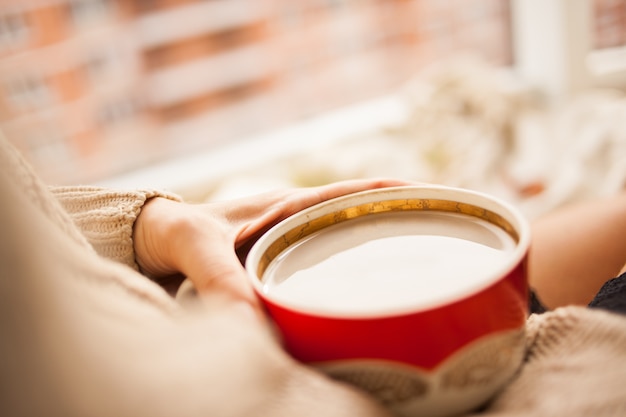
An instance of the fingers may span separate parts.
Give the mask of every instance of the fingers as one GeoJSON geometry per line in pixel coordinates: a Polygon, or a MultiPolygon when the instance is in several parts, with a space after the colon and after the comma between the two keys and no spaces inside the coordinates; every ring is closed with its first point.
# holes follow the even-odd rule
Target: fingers
{"type": "Polygon", "coordinates": [[[321,186],[306,188],[298,188],[274,191],[240,201],[242,206],[248,207],[236,213],[231,212],[230,220],[241,225],[235,239],[237,247],[241,246],[245,241],[258,235],[280,221],[295,213],[322,202],[345,195],[367,190],[398,186],[414,185],[418,183],[392,179],[356,179],[337,182],[321,186]]]}
{"type": "Polygon", "coordinates": [[[278,221],[307,208],[331,199],[362,191],[398,186],[410,185],[405,181],[390,179],[358,179],[356,180],[348,180],[310,188],[303,188],[292,190],[291,194],[283,199],[278,221]]]}
{"type": "Polygon", "coordinates": [[[312,188],[311,191],[315,193],[315,194],[311,196],[311,201],[303,200],[303,202],[308,206],[316,204],[327,200],[345,195],[367,190],[399,186],[414,185],[417,183],[393,179],[359,179],[357,180],[348,180],[312,188]]]}

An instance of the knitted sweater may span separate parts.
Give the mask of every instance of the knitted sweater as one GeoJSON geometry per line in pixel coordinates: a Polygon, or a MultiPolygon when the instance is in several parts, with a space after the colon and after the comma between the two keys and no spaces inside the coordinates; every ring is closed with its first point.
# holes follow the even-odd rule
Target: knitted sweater
{"type": "MultiPolygon", "coordinates": [[[[239,415],[243,405],[261,403],[268,400],[254,397],[265,382],[245,376],[253,364],[243,355],[225,365],[219,361],[203,361],[202,357],[217,357],[239,351],[241,346],[206,337],[230,324],[217,318],[185,312],[162,288],[139,273],[133,257],[132,226],[145,201],[153,196],[178,197],[154,191],[115,191],[92,187],[49,188],[42,184],[9,143],[0,138],[1,193],[0,214],[1,228],[0,259],[3,270],[0,288],[0,415],[126,416],[184,416],[217,415],[239,415]],[[228,392],[235,398],[220,408],[228,392]]],[[[626,416],[626,318],[620,315],[578,307],[569,307],[530,317],[527,326],[527,356],[517,376],[482,410],[474,415],[497,416],[626,416]]],[[[259,363],[271,362],[272,356],[261,343],[255,350],[265,359],[259,363]]],[[[355,410],[347,409],[337,415],[353,416],[355,410]]],[[[259,343],[244,338],[242,344],[259,343]]]]}

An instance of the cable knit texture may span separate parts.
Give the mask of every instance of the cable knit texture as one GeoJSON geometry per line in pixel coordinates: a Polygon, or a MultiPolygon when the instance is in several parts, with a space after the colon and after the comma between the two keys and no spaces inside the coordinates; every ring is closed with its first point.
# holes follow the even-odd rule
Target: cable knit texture
{"type": "Polygon", "coordinates": [[[626,380],[626,320],[623,316],[603,311],[596,311],[581,307],[566,307],[540,315],[532,315],[527,322],[527,358],[518,376],[494,400],[480,415],[521,417],[546,416],[626,416],[626,398],[624,387],[626,380]]]}
{"type": "Polygon", "coordinates": [[[97,252],[104,257],[126,264],[137,270],[140,269],[135,261],[133,242],[133,227],[136,219],[146,201],[154,197],[162,197],[181,202],[181,198],[173,194],[161,192],[154,190],[114,190],[96,187],[79,186],[77,187],[50,187],[51,191],[69,214],[82,233],[97,252]]]}

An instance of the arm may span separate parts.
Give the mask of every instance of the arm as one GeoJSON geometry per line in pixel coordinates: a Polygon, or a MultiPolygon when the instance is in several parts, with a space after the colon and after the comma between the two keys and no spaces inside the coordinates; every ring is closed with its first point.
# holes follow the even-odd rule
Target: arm
{"type": "Polygon", "coordinates": [[[626,260],[626,192],[614,197],[577,204],[558,209],[533,223],[533,242],[531,246],[529,261],[529,274],[530,284],[546,307],[551,308],[571,304],[587,305],[606,281],[618,275],[626,260]]]}
{"type": "MultiPolygon", "coordinates": [[[[146,342],[146,346],[138,349],[119,348],[109,341],[103,348],[114,346],[115,354],[105,357],[114,361],[119,359],[121,367],[108,365],[97,369],[112,386],[98,392],[133,392],[137,398],[149,398],[153,400],[128,403],[107,402],[111,408],[102,414],[124,415],[123,410],[132,410],[126,415],[152,414],[189,416],[212,415],[333,416],[355,415],[373,417],[388,417],[388,413],[364,393],[344,384],[337,382],[296,362],[279,348],[250,290],[246,275],[235,250],[244,246],[259,233],[292,213],[327,199],[364,189],[403,184],[395,181],[362,180],[306,189],[282,190],[235,201],[204,204],[188,204],[161,198],[152,198],[143,207],[134,225],[134,242],[137,261],[144,271],[155,277],[179,273],[186,275],[200,291],[205,302],[178,317],[170,329],[156,328],[157,334],[150,334],[154,327],[142,325],[142,332],[131,331],[133,348],[146,342]],[[123,379],[112,373],[129,365],[135,369],[158,369],[144,379],[141,372],[128,371],[123,379]]],[[[121,328],[124,338],[128,337],[127,326],[116,324],[112,330],[116,332],[121,328]]],[[[80,334],[105,334],[91,327],[80,334]]]]}
{"type": "MultiPolygon", "coordinates": [[[[185,417],[269,415],[279,417],[349,416],[386,417],[387,413],[364,394],[329,379],[293,361],[279,348],[263,318],[251,313],[251,306],[241,303],[209,304],[181,310],[160,291],[156,292],[132,270],[104,259],[60,229],[40,201],[57,202],[46,192],[31,198],[21,183],[3,172],[0,176],[0,218],[3,236],[0,246],[0,264],[4,267],[0,285],[0,365],[4,385],[0,392],[0,415],[101,416],[174,416],[185,417]]],[[[240,231],[243,224],[233,221],[233,230],[221,223],[217,231],[240,231]]],[[[189,205],[158,199],[151,199],[184,208],[189,205]]],[[[283,212],[276,201],[274,214],[283,212]]],[[[232,207],[227,211],[234,215],[239,210],[232,207]]]]}
{"type": "MultiPolygon", "coordinates": [[[[219,297],[221,285],[205,286],[217,299],[230,303],[208,303],[197,308],[181,309],[168,297],[132,270],[97,256],[50,193],[31,172],[20,171],[21,164],[10,164],[0,138],[0,219],[3,237],[0,241],[0,264],[4,267],[0,285],[0,366],[6,383],[0,391],[0,414],[17,415],[169,416],[194,417],[217,415],[244,416],[254,415],[291,416],[388,416],[386,412],[364,394],[331,380],[296,363],[279,348],[262,316],[255,314],[248,303],[232,302],[237,298],[219,297]]],[[[195,208],[199,211],[187,222],[180,219],[192,206],[154,197],[146,207],[163,208],[162,203],[169,203],[165,211],[142,210],[138,213],[167,214],[166,219],[149,216],[140,221],[143,226],[182,225],[190,226],[180,234],[186,236],[195,227],[202,232],[205,225],[213,226],[213,233],[197,235],[208,238],[215,237],[231,251],[269,224],[292,212],[324,199],[384,183],[372,181],[274,193],[238,203],[227,203],[195,208]]],[[[223,276],[222,281],[236,280],[242,265],[231,264],[236,255],[222,259],[220,253],[200,261],[192,271],[183,263],[184,271],[193,274],[212,266],[233,267],[233,276],[223,276]]],[[[138,258],[144,266],[168,272],[178,271],[166,262],[150,263],[158,253],[148,251],[148,258],[138,258]]],[[[184,241],[192,252],[210,250],[204,241],[184,241]]],[[[80,194],[101,193],[100,189],[74,190],[80,194]]],[[[78,195],[64,195],[60,200],[75,201],[78,195]]],[[[122,204],[137,208],[133,197],[122,204]]],[[[136,209],[128,209],[129,217],[137,219],[136,209]]],[[[151,236],[170,238],[153,230],[151,236]]],[[[118,201],[112,205],[96,205],[118,209],[118,201]]],[[[57,195],[73,191],[56,189],[57,195]]],[[[166,255],[186,252],[181,248],[166,255]]],[[[142,205],[147,196],[139,197],[142,205]]]]}

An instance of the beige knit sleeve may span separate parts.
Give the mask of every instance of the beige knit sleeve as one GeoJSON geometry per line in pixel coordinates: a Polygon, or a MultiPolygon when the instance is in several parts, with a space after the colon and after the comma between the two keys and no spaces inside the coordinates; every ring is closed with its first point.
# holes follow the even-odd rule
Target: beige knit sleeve
{"type": "Polygon", "coordinates": [[[134,223],[146,201],[154,197],[162,197],[177,201],[183,201],[180,197],[174,194],[152,190],[114,190],[106,188],[84,186],[72,187],[49,187],[52,192],[96,251],[102,256],[128,265],[138,270],[138,266],[135,261],[133,242],[133,229],[134,223]]]}
{"type": "Polygon", "coordinates": [[[626,397],[624,389],[626,378],[626,316],[597,309],[571,306],[538,315],[531,315],[527,322],[527,353],[526,360],[518,374],[486,408],[473,416],[478,417],[568,417],[575,416],[620,417],[626,415],[626,397]]]}

